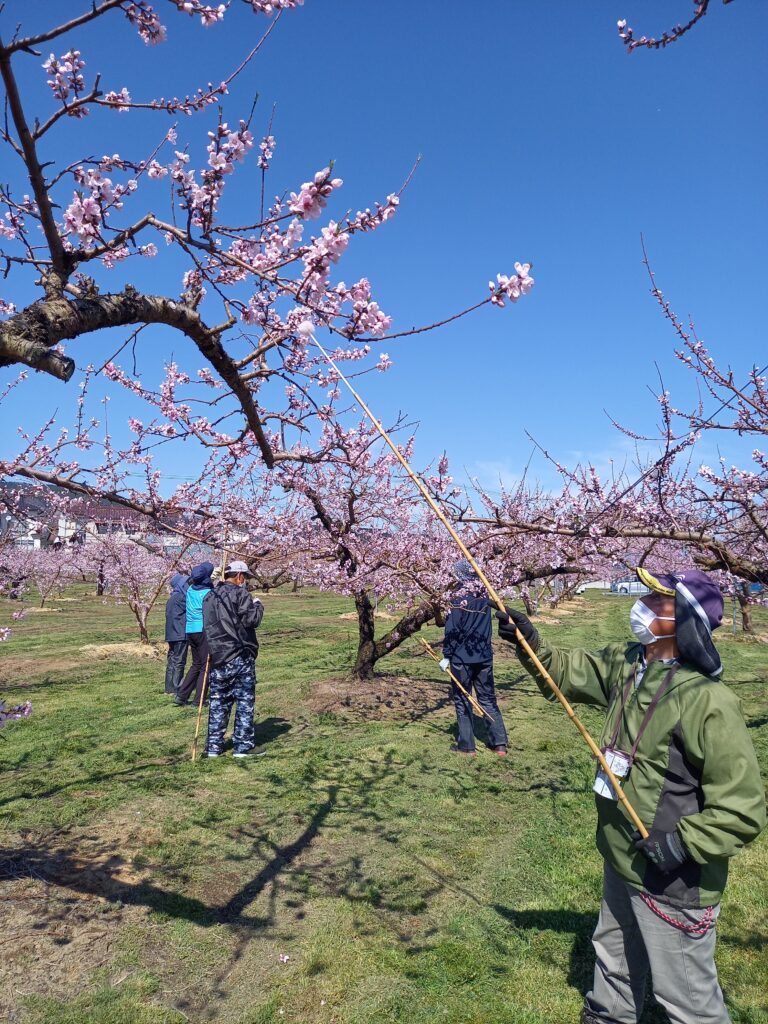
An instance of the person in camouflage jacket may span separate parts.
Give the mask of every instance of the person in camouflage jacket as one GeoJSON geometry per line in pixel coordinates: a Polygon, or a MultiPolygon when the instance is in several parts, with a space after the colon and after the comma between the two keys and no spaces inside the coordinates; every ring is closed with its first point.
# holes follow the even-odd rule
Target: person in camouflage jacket
{"type": "MultiPolygon", "coordinates": [[[[710,634],[722,621],[723,599],[718,587],[698,569],[656,577],[640,568],[637,573],[651,592],[633,605],[629,622],[638,642],[614,644],[597,651],[555,649],[543,641],[527,616],[508,608],[508,616],[500,616],[500,637],[516,644],[519,629],[568,700],[594,705],[607,711],[598,746],[610,761],[615,750],[625,795],[650,833],[645,840],[635,830],[601,771],[596,781],[597,846],[605,861],[603,902],[593,941],[597,957],[593,985],[586,999],[581,1021],[635,1024],[642,1014],[647,976],[651,973],[654,995],[674,1024],[725,1024],[730,1020],[714,968],[714,927],[732,856],[760,834],[766,823],[765,794],[755,754],[736,696],[722,683],[720,659],[710,634]]],[[[556,699],[521,648],[518,657],[549,700],[556,699]]]]}
{"type": "Polygon", "coordinates": [[[224,581],[210,591],[203,602],[203,623],[210,656],[210,697],[206,754],[208,758],[217,758],[223,754],[226,730],[233,704],[236,710],[233,731],[233,758],[248,758],[262,755],[265,750],[256,747],[254,719],[256,678],[255,663],[259,647],[255,632],[262,620],[264,610],[261,601],[251,598],[245,585],[251,574],[245,562],[235,560],[224,569],[224,581]]]}

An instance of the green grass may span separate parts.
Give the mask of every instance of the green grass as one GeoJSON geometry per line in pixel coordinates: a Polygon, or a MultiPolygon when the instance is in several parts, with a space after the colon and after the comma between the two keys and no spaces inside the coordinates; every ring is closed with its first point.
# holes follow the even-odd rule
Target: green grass
{"type": "MultiPolygon", "coordinates": [[[[267,595],[257,691],[258,728],[269,755],[253,763],[189,761],[195,714],[172,706],[162,693],[163,661],[86,658],[82,646],[134,640],[136,627],[127,609],[103,603],[80,589],[55,612],[30,614],[2,649],[0,696],[35,702],[32,719],[8,726],[0,746],[2,840],[3,958],[13,980],[0,991],[0,1010],[14,1010],[25,1024],[169,1024],[197,1022],[332,1024],[433,1024],[539,1024],[576,1021],[592,967],[590,937],[600,900],[601,862],[595,850],[591,763],[582,742],[559,709],[548,707],[506,649],[497,659],[497,681],[512,748],[506,761],[482,752],[474,762],[450,756],[453,717],[435,669],[411,644],[379,665],[385,676],[333,706],[314,700],[318,684],[346,673],[354,653],[355,623],[339,617],[350,609],[346,601],[312,593],[267,595]],[[409,676],[413,698],[410,708],[369,715],[372,690],[402,685],[409,676]]],[[[768,844],[763,838],[735,860],[719,928],[718,964],[734,1022],[768,1023],[768,844]]],[[[740,697],[763,768],[768,772],[767,670],[763,644],[723,642],[727,678],[740,697]]],[[[577,613],[540,628],[562,645],[598,645],[625,634],[629,600],[590,595],[577,613]]],[[[585,708],[584,722],[597,729],[597,714],[585,708]]],[[[0,606],[0,624],[10,623],[10,605],[0,606]]],[[[155,636],[160,637],[160,611],[150,621],[155,636]]],[[[663,1019],[648,1009],[646,1022],[663,1019]]]]}

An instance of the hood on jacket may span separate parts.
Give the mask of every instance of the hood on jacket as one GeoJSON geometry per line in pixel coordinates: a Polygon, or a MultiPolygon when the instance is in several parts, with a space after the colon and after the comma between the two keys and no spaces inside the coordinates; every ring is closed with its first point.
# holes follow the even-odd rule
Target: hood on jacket
{"type": "Polygon", "coordinates": [[[675,600],[676,640],[681,660],[692,664],[705,675],[715,678],[722,673],[722,665],[720,656],[712,640],[712,633],[722,622],[724,600],[719,587],[709,576],[700,570],[692,569],[669,574],[653,574],[639,566],[636,570],[639,579],[653,591],[673,596],[675,600]]]}
{"type": "Polygon", "coordinates": [[[476,573],[469,562],[466,558],[462,558],[455,563],[453,567],[453,573],[456,579],[462,584],[466,585],[478,582],[478,577],[476,573]]]}
{"type": "Polygon", "coordinates": [[[212,589],[212,585],[211,575],[214,569],[213,563],[206,561],[194,567],[191,572],[190,577],[190,585],[196,589],[203,589],[205,588],[212,589]]]}
{"type": "Polygon", "coordinates": [[[185,593],[190,579],[184,574],[177,573],[172,576],[170,580],[170,587],[172,592],[185,593]]]}

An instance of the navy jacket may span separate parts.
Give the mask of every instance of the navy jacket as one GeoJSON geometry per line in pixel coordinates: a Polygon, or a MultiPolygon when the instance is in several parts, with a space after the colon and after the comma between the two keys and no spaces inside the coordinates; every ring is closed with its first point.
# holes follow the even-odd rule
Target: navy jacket
{"type": "Polygon", "coordinates": [[[467,590],[452,599],[451,608],[446,619],[443,655],[451,660],[468,664],[492,661],[492,623],[491,608],[487,595],[476,596],[476,590],[467,590]]]}
{"type": "Polygon", "coordinates": [[[186,640],[186,592],[188,584],[188,578],[181,574],[176,574],[171,579],[170,583],[172,592],[166,604],[166,618],[165,637],[167,643],[186,640]]]}

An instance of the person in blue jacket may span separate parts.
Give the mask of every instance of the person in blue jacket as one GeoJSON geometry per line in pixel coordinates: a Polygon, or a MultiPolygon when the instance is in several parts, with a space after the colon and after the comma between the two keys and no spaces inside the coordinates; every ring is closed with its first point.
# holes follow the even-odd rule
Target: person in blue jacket
{"type": "Polygon", "coordinates": [[[192,663],[177,693],[174,703],[178,705],[185,705],[189,703],[191,693],[195,689],[195,702],[199,702],[205,678],[205,672],[209,651],[203,627],[203,601],[213,587],[211,576],[214,569],[213,563],[206,561],[194,567],[190,575],[190,580],[186,595],[186,638],[192,652],[192,663]]]}
{"type": "Polygon", "coordinates": [[[171,594],[166,603],[165,613],[166,617],[165,636],[168,648],[165,682],[165,693],[175,696],[184,672],[188,648],[186,633],[186,593],[188,585],[188,576],[178,573],[170,579],[171,594]]]}
{"type": "MultiPolygon", "coordinates": [[[[439,666],[444,671],[450,670],[468,692],[475,688],[477,701],[489,717],[485,719],[489,747],[499,756],[506,756],[508,740],[506,729],[497,703],[493,673],[492,622],[490,602],[479,580],[466,559],[461,559],[453,569],[459,585],[458,591],[451,601],[451,607],[446,619],[443,647],[444,657],[439,666]]],[[[472,756],[476,755],[472,707],[467,698],[454,683],[453,695],[458,727],[458,743],[450,748],[454,752],[472,756]]]]}

